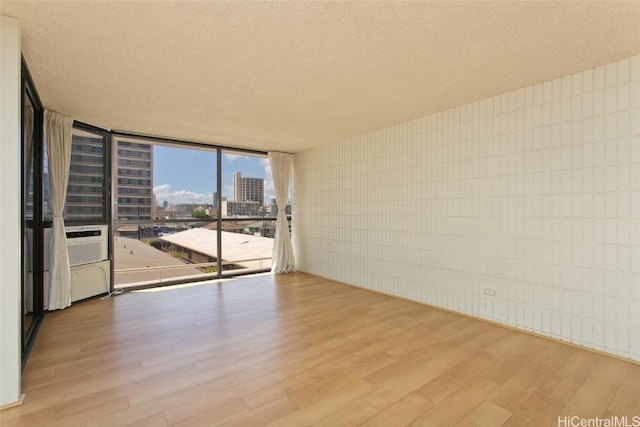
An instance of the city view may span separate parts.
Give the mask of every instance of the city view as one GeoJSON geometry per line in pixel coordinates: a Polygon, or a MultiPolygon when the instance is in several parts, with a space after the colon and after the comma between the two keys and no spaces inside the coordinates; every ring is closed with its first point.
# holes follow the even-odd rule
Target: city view
{"type": "MultiPolygon", "coordinates": [[[[114,204],[112,213],[114,280],[115,287],[139,286],[176,281],[218,277],[218,271],[223,275],[268,270],[271,264],[277,210],[268,157],[223,151],[221,158],[221,195],[217,191],[217,152],[212,150],[163,145],[148,139],[118,136],[113,139],[112,171],[114,204]],[[221,253],[218,254],[218,226],[220,226],[221,253]]],[[[64,216],[66,221],[106,218],[107,202],[105,195],[105,156],[103,140],[90,132],[74,129],[68,190],[64,216]]],[[[286,212],[289,216],[291,207],[287,202],[286,212]]]]}
{"type": "Polygon", "coordinates": [[[144,285],[148,283],[200,278],[215,275],[220,267],[222,274],[270,269],[277,211],[268,158],[223,152],[221,161],[222,171],[221,195],[217,193],[217,152],[152,144],[122,138],[115,141],[117,186],[114,254],[116,286],[144,285]],[[222,252],[218,257],[217,236],[218,216],[220,216],[222,252]]]}

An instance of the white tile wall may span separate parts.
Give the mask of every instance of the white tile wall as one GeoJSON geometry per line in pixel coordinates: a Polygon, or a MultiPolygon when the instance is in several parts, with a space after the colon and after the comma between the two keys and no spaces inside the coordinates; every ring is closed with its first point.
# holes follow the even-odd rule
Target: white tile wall
{"type": "Polygon", "coordinates": [[[539,84],[297,154],[295,158],[293,209],[293,238],[299,270],[359,286],[443,307],[640,361],[640,57],[635,57],[539,84]],[[496,296],[485,296],[485,288],[495,289],[496,296]]]}

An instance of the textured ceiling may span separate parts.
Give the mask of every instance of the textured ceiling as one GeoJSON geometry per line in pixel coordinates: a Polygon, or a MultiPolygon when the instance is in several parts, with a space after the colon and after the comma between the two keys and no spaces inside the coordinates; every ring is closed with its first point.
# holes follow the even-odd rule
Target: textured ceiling
{"type": "Polygon", "coordinates": [[[294,152],[421,116],[640,53],[640,2],[515,2],[511,3],[443,2],[36,2],[0,1],[0,14],[19,18],[23,34],[23,53],[45,106],[105,128],[225,145],[294,152]]]}

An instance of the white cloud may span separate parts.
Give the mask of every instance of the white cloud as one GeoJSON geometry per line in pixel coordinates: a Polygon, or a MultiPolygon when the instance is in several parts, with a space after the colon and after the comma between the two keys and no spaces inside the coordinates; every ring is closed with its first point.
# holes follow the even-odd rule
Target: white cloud
{"type": "MultiPolygon", "coordinates": [[[[161,205],[165,200],[172,204],[194,203],[199,204],[212,204],[213,193],[201,194],[186,190],[175,190],[168,184],[163,184],[154,187],[154,192],[158,204],[161,205]]],[[[259,163],[264,173],[264,191],[265,203],[269,204],[272,199],[275,199],[275,192],[273,184],[273,180],[270,167],[270,163],[268,158],[260,158],[259,163]]],[[[224,185],[221,194],[229,200],[233,200],[233,185],[224,185]]],[[[230,154],[222,153],[231,162],[243,155],[230,154]]]]}
{"type": "Polygon", "coordinates": [[[223,153],[223,155],[228,162],[232,163],[238,158],[242,157],[242,155],[238,155],[234,154],[223,153]]]}
{"type": "Polygon", "coordinates": [[[264,185],[265,201],[267,204],[271,202],[272,199],[275,199],[275,191],[273,185],[273,181],[270,166],[270,162],[268,158],[260,158],[260,164],[263,168],[264,172],[264,185]]]}
{"type": "Polygon", "coordinates": [[[153,191],[155,195],[169,193],[171,190],[171,186],[168,184],[161,184],[163,185],[155,186],[154,187],[153,191]]]}
{"type": "Polygon", "coordinates": [[[153,188],[156,198],[156,202],[161,205],[165,200],[172,204],[213,204],[213,194],[211,193],[205,194],[197,193],[187,190],[173,190],[169,184],[162,184],[153,188]]]}

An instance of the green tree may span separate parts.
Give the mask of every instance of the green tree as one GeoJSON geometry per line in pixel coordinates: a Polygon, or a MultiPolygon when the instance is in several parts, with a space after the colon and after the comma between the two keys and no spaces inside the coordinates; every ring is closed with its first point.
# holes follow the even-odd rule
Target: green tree
{"type": "Polygon", "coordinates": [[[191,217],[199,219],[208,219],[211,217],[202,211],[196,211],[191,214],[191,217]]]}

